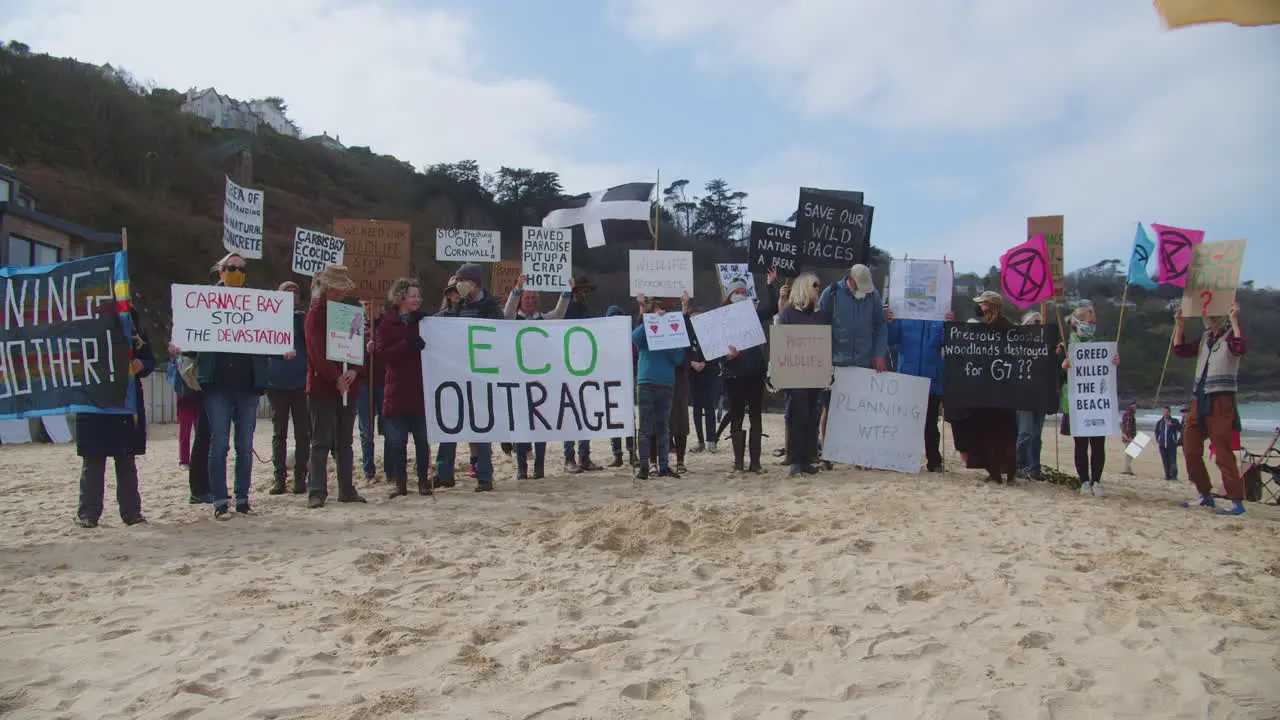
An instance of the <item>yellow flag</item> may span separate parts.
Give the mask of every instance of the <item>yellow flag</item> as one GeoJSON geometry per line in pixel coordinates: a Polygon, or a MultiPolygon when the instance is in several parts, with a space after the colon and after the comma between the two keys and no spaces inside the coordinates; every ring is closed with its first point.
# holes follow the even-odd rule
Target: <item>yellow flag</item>
{"type": "Polygon", "coordinates": [[[1209,23],[1227,22],[1246,27],[1280,24],[1280,0],[1153,0],[1156,8],[1170,29],[1209,23]]]}

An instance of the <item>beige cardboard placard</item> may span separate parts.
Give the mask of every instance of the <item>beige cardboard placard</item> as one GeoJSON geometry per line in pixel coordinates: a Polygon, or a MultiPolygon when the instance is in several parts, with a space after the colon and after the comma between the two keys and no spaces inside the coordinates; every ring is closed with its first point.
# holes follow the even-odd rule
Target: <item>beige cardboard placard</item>
{"type": "Polygon", "coordinates": [[[1187,317],[1222,316],[1227,314],[1231,305],[1235,302],[1247,241],[1242,239],[1199,244],[1194,247],[1194,253],[1189,267],[1182,305],[1183,315],[1187,317]]]}
{"type": "Polygon", "coordinates": [[[1064,300],[1066,287],[1064,272],[1064,216],[1027,217],[1027,240],[1039,234],[1044,234],[1050,269],[1054,283],[1054,292],[1053,301],[1059,301],[1064,300]]]}
{"type": "Polygon", "coordinates": [[[522,262],[518,260],[505,260],[493,264],[491,271],[490,293],[501,302],[505,302],[508,296],[517,283],[522,271],[522,262]]]}
{"type": "Polygon", "coordinates": [[[827,325],[771,325],[770,331],[769,372],[771,385],[777,389],[808,388],[826,388],[832,381],[831,361],[832,354],[831,341],[831,328],[827,325]]]}
{"type": "Polygon", "coordinates": [[[333,234],[345,240],[345,262],[356,287],[354,294],[363,299],[385,300],[394,280],[410,275],[411,239],[409,223],[396,221],[343,219],[335,219],[333,234]]]}

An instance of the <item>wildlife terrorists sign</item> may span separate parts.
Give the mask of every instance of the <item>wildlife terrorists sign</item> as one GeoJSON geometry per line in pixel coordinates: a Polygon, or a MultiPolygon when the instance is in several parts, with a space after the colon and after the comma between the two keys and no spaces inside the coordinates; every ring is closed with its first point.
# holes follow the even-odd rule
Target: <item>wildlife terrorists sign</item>
{"type": "Polygon", "coordinates": [[[396,279],[410,275],[411,232],[409,223],[394,221],[343,219],[334,219],[334,234],[345,241],[345,263],[356,287],[353,293],[359,298],[385,301],[391,286],[396,279]]]}
{"type": "Polygon", "coordinates": [[[947,322],[944,327],[944,381],[948,406],[954,408],[985,407],[1052,412],[1052,394],[1047,390],[1057,379],[1054,359],[1051,355],[1045,326],[1024,326],[994,327],[979,323],[947,322]]]}
{"type": "Polygon", "coordinates": [[[793,277],[799,274],[798,265],[800,247],[794,236],[795,229],[791,227],[753,221],[750,228],[749,269],[758,272],[764,272],[773,267],[778,268],[779,275],[786,277],[793,277]]]}
{"type": "Polygon", "coordinates": [[[1235,302],[1247,241],[1242,239],[1199,244],[1194,246],[1192,257],[1183,295],[1182,312],[1185,317],[1226,316],[1231,306],[1235,302]]]}
{"type": "Polygon", "coordinates": [[[134,331],[128,309],[128,283],[125,253],[121,252],[45,266],[0,268],[0,306],[4,315],[0,330],[0,419],[18,419],[71,413],[132,414],[135,410],[131,368],[134,331]]]}
{"type": "Polygon", "coordinates": [[[668,312],[664,314],[654,313],[644,313],[643,322],[648,349],[654,351],[689,347],[690,343],[685,316],[679,312],[668,312]]]}
{"type": "Polygon", "coordinates": [[[294,351],[293,293],[229,287],[173,284],[171,288],[172,329],[171,342],[183,352],[220,352],[268,355],[283,355],[294,351]]]}
{"type": "Polygon", "coordinates": [[[923,435],[930,387],[930,379],[855,367],[837,367],[835,371],[835,382],[832,387],[828,423],[828,437],[841,438],[849,441],[824,443],[823,458],[828,461],[913,474],[919,473],[921,462],[920,440],[923,435]]]}
{"type": "Polygon", "coordinates": [[[769,374],[770,384],[777,389],[812,388],[827,388],[831,382],[832,374],[831,326],[827,325],[770,325],[769,374]]]}
{"type": "Polygon", "coordinates": [[[721,306],[711,311],[699,314],[691,319],[692,324],[705,360],[709,361],[728,355],[730,345],[740,351],[765,344],[766,340],[757,311],[751,302],[745,301],[721,306]]]}
{"type": "Polygon", "coordinates": [[[528,442],[597,439],[628,436],[634,432],[634,379],[632,373],[631,321],[624,317],[531,322],[429,317],[422,319],[419,331],[426,345],[422,358],[428,433],[434,442],[528,442]]]}
{"type": "Polygon", "coordinates": [[[800,262],[805,266],[847,268],[858,263],[868,263],[870,255],[870,236],[873,208],[862,203],[861,193],[853,194],[807,188],[801,188],[794,236],[800,244],[800,262]]]}
{"type": "Polygon", "coordinates": [[[642,294],[651,297],[679,297],[686,291],[689,297],[694,297],[693,268],[693,259],[691,251],[631,250],[629,254],[629,293],[633,298],[642,294]]]}
{"type": "Polygon", "coordinates": [[[329,265],[344,265],[345,243],[341,238],[299,227],[295,231],[295,237],[292,260],[292,272],[308,277],[312,277],[329,265]]]}
{"type": "Polygon", "coordinates": [[[501,244],[499,231],[489,230],[450,229],[436,229],[436,260],[442,262],[465,263],[469,262],[484,263],[492,263],[500,261],[501,244]]]}
{"type": "Polygon", "coordinates": [[[263,255],[263,217],[265,197],[264,191],[241,187],[226,176],[224,204],[224,248],[229,252],[239,252],[243,257],[251,259],[261,259],[263,255]]]}
{"type": "Polygon", "coordinates": [[[522,272],[526,276],[525,289],[535,291],[549,291],[560,292],[569,291],[572,274],[572,233],[570,229],[555,229],[527,226],[523,228],[522,259],[522,272]]]}
{"type": "Polygon", "coordinates": [[[1119,434],[1119,418],[1116,383],[1117,369],[1113,362],[1117,349],[1116,342],[1080,342],[1070,344],[1067,349],[1067,356],[1070,366],[1067,371],[1068,407],[1072,437],[1105,437],[1119,434]]]}

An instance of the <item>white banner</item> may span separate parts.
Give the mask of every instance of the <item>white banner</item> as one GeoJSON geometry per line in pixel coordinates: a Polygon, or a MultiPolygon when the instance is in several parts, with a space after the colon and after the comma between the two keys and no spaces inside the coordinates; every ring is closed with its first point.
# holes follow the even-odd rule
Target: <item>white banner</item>
{"type": "Polygon", "coordinates": [[[689,297],[694,297],[693,268],[692,251],[632,250],[629,253],[629,293],[632,298],[642,294],[651,297],[679,297],[687,290],[689,297]]]}
{"type": "Polygon", "coordinates": [[[522,442],[580,440],[630,436],[634,431],[634,386],[630,319],[623,317],[535,322],[429,317],[423,319],[419,329],[426,346],[422,356],[428,435],[435,442],[522,442]]]}
{"type": "Polygon", "coordinates": [[[643,321],[648,349],[652,351],[685,348],[690,346],[685,316],[679,312],[668,312],[664,314],[654,313],[643,313],[643,321]]]}
{"type": "Polygon", "coordinates": [[[1068,371],[1068,389],[1070,429],[1072,437],[1091,437],[1119,435],[1119,418],[1116,383],[1117,367],[1111,363],[1116,351],[1116,342],[1079,342],[1070,344],[1067,349],[1067,357],[1070,363],[1068,371]]]}
{"type": "Polygon", "coordinates": [[[550,229],[538,227],[524,226],[523,231],[522,254],[522,272],[526,277],[525,290],[562,292],[569,290],[572,273],[572,231],[568,229],[550,229]]]}
{"type": "Polygon", "coordinates": [[[271,355],[281,355],[294,351],[293,293],[213,286],[173,284],[171,289],[172,332],[170,341],[183,352],[220,352],[271,355]]]}
{"type": "Polygon", "coordinates": [[[765,344],[766,340],[759,317],[753,303],[748,300],[722,306],[714,310],[696,315],[691,321],[705,359],[709,361],[727,355],[731,345],[739,351],[765,344]]]}
{"type": "Polygon", "coordinates": [[[749,296],[754,300],[757,299],[755,280],[754,275],[749,271],[747,263],[721,263],[716,265],[722,298],[727,297],[727,285],[734,280],[741,280],[746,283],[749,296]]]}
{"type": "Polygon", "coordinates": [[[312,277],[328,265],[345,265],[345,243],[343,239],[313,230],[297,227],[295,231],[295,238],[292,259],[292,271],[297,274],[312,277]]]}
{"type": "Polygon", "coordinates": [[[499,231],[489,230],[452,229],[436,229],[436,260],[442,262],[453,262],[464,263],[468,262],[493,263],[500,261],[501,244],[499,231]]]}
{"type": "Polygon", "coordinates": [[[949,262],[936,260],[902,260],[892,259],[889,282],[889,308],[894,314],[896,319],[909,319],[943,321],[951,310],[953,279],[953,271],[949,262]]]}
{"type": "Polygon", "coordinates": [[[896,373],[878,373],[869,369],[853,367],[836,367],[831,397],[827,431],[828,442],[824,443],[823,456],[827,461],[915,474],[920,471],[930,380],[896,373]]]}
{"type": "Polygon", "coordinates": [[[265,196],[264,191],[241,187],[226,176],[224,204],[224,248],[229,252],[238,250],[245,258],[258,259],[263,258],[263,215],[265,196]]]}

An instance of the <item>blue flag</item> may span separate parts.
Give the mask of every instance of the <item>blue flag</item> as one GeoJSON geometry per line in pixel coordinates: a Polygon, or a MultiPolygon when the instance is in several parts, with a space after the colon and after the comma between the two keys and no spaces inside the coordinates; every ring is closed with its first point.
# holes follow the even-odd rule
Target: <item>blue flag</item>
{"type": "Polygon", "coordinates": [[[1155,250],[1154,244],[1147,235],[1141,223],[1138,223],[1128,269],[1127,283],[1151,290],[1158,289],[1158,284],[1148,274],[1148,262],[1155,250]]]}

